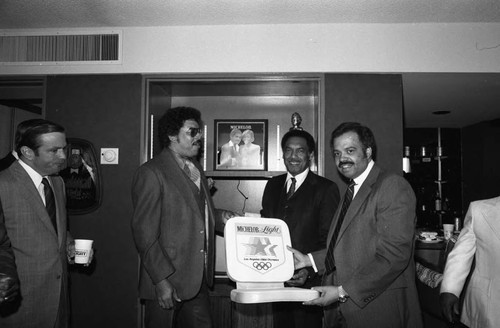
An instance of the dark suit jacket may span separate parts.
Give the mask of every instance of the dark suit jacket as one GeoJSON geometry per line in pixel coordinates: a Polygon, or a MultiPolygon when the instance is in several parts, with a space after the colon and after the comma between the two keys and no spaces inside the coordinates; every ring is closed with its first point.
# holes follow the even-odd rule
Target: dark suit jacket
{"type": "Polygon", "coordinates": [[[14,327],[53,328],[59,310],[65,316],[63,326],[67,325],[67,316],[69,312],[67,298],[67,234],[64,183],[59,176],[49,177],[55,196],[57,212],[57,235],[43,202],[36,188],[28,174],[19,163],[15,162],[5,171],[0,172],[0,200],[1,204],[0,219],[0,231],[5,229],[11,241],[20,281],[20,290],[22,298],[20,304],[15,304],[0,316],[0,324],[1,328],[14,327]]]}
{"type": "MultiPolygon", "coordinates": [[[[345,303],[339,305],[349,328],[380,327],[422,327],[421,316],[415,282],[415,271],[413,255],[415,220],[415,196],[409,184],[400,176],[384,172],[375,164],[371,171],[355,196],[347,211],[335,248],[336,273],[324,277],[325,285],[342,285],[351,298],[345,303]]],[[[312,254],[319,269],[324,269],[324,259],[327,252],[323,251],[312,254]]],[[[332,320],[337,311],[326,308],[325,319],[332,320]]],[[[328,242],[331,238],[340,210],[336,214],[329,233],[328,242]]]]}
{"type": "Polygon", "coordinates": [[[286,200],[286,185],[285,185],[287,174],[280,175],[269,180],[266,185],[262,200],[262,205],[261,216],[269,218],[278,218],[284,220],[287,224],[290,231],[292,246],[302,252],[307,253],[320,250],[325,248],[329,228],[340,199],[338,188],[335,183],[325,178],[309,172],[303,183],[297,190],[288,202],[286,200]]]}
{"type": "Polygon", "coordinates": [[[0,272],[16,279],[17,279],[17,272],[15,262],[14,254],[12,249],[10,240],[8,237],[3,216],[0,215],[0,231],[0,272]]]}
{"type": "Polygon", "coordinates": [[[184,300],[194,297],[200,289],[205,271],[208,284],[211,285],[213,280],[215,256],[214,249],[214,226],[222,232],[223,226],[221,211],[215,209],[209,193],[206,179],[201,166],[195,161],[193,162],[200,172],[201,176],[201,190],[191,181],[179,166],[170,150],[164,149],[161,153],[143,165],[137,170],[133,179],[132,190],[132,198],[134,209],[132,228],[135,243],[141,259],[141,266],[139,282],[139,294],[140,298],[152,300],[156,298],[154,285],[166,278],[174,285],[180,298],[184,300]],[[205,200],[208,212],[205,217],[205,200]]]}
{"type": "Polygon", "coordinates": [[[6,156],[1,159],[0,160],[0,171],[2,171],[8,168],[12,163],[16,161],[16,159],[12,153],[13,152],[9,152],[6,156]]]}

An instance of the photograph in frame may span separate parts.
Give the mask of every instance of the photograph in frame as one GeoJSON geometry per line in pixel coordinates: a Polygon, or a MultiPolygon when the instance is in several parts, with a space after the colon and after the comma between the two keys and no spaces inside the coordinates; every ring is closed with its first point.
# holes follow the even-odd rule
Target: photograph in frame
{"type": "Polygon", "coordinates": [[[100,206],[102,194],[101,188],[99,167],[96,154],[95,149],[91,142],[87,140],[76,138],[67,138],[66,156],[67,160],[66,167],[59,172],[65,183],[66,199],[66,206],[69,214],[84,214],[89,213],[95,210],[100,206]]]}
{"type": "Polygon", "coordinates": [[[214,165],[215,170],[238,170],[243,171],[247,170],[258,171],[267,171],[267,144],[268,124],[267,120],[236,120],[215,120],[214,165]]]}

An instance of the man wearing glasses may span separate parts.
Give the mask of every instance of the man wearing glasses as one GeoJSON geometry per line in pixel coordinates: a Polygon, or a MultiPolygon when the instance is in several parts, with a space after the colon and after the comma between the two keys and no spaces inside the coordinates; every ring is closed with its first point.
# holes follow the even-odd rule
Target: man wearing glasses
{"type": "Polygon", "coordinates": [[[139,286],[139,295],[145,302],[145,323],[147,328],[156,327],[213,327],[210,308],[208,289],[213,284],[214,268],[214,230],[223,231],[224,222],[235,214],[231,212],[214,208],[206,178],[200,165],[196,159],[201,147],[201,115],[198,110],[190,107],[175,107],[167,110],[158,123],[159,137],[162,151],[151,160],[141,166],[134,175],[132,187],[132,196],[134,211],[132,226],[135,243],[141,259],[141,266],[139,286]]]}

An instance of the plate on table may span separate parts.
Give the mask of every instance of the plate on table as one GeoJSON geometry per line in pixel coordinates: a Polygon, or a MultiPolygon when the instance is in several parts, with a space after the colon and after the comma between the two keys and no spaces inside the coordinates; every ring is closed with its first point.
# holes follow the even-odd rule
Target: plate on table
{"type": "Polygon", "coordinates": [[[420,242],[425,243],[438,243],[443,241],[445,239],[442,237],[437,237],[437,238],[432,240],[418,239],[420,242]]]}

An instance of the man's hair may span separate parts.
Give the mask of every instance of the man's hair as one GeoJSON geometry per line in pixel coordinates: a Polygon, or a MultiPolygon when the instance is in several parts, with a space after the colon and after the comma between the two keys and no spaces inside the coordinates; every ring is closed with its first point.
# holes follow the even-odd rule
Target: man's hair
{"type": "Polygon", "coordinates": [[[38,154],[38,149],[41,145],[40,139],[39,137],[44,134],[56,132],[64,133],[65,129],[60,125],[50,121],[42,119],[31,119],[22,122],[18,124],[16,131],[15,140],[15,149],[18,154],[21,155],[21,148],[24,146],[28,147],[38,154]]]}
{"type": "Polygon", "coordinates": [[[159,141],[162,148],[166,148],[170,145],[170,141],[169,136],[174,136],[178,135],[181,128],[187,120],[192,120],[196,121],[201,126],[201,115],[200,111],[194,108],[190,107],[175,107],[167,109],[160,119],[158,123],[158,131],[159,141]]]}
{"type": "Polygon", "coordinates": [[[334,141],[335,139],[348,132],[353,132],[357,134],[360,141],[362,145],[362,149],[365,154],[367,148],[372,148],[372,159],[374,160],[376,159],[377,149],[375,138],[372,132],[368,127],[364,126],[359,123],[355,122],[345,122],[341,124],[332,132],[330,142],[330,147],[333,153],[334,141]]]}
{"type": "Polygon", "coordinates": [[[236,128],[235,128],[231,130],[230,135],[231,140],[237,133],[242,134],[242,131],[240,129],[236,128]]]}
{"type": "Polygon", "coordinates": [[[308,147],[309,149],[309,153],[313,153],[313,151],[316,155],[315,147],[316,148],[314,139],[312,135],[307,132],[303,130],[289,130],[282,138],[281,143],[281,147],[283,151],[289,138],[294,137],[299,137],[305,139],[308,147]]]}

